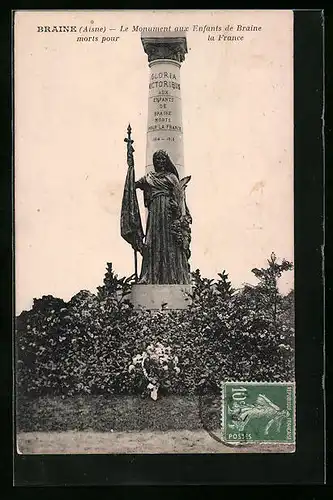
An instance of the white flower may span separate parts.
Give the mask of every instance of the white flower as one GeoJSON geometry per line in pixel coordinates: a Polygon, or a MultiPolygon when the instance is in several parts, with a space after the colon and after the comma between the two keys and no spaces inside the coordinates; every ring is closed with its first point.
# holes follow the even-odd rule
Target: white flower
{"type": "Polygon", "coordinates": [[[131,364],[128,369],[128,372],[131,373],[135,368],[136,367],[132,364],[131,364]]]}
{"type": "Polygon", "coordinates": [[[156,401],[157,400],[158,390],[158,386],[154,385],[150,383],[149,383],[147,387],[150,391],[150,395],[152,399],[156,401]]]}
{"type": "Polygon", "coordinates": [[[142,360],[142,355],[138,354],[139,355],[134,356],[132,360],[132,361],[134,365],[141,362],[142,360]]]}
{"type": "Polygon", "coordinates": [[[290,346],[288,345],[282,344],[281,343],[278,347],[282,349],[284,349],[288,351],[289,349],[290,351],[290,346]]]}

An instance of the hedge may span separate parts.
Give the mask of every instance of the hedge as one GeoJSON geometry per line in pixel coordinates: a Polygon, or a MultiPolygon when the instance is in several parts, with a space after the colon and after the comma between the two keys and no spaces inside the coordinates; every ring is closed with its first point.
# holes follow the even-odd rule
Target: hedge
{"type": "Polygon", "coordinates": [[[293,301],[289,297],[278,296],[278,313],[272,318],[270,305],[263,307],[263,289],[246,287],[236,292],[230,285],[227,274],[222,273],[217,281],[202,278],[199,271],[192,274],[194,283],[192,304],[188,309],[181,311],[136,311],[126,299],[130,281],[120,280],[112,272],[112,286],[99,288],[97,295],[87,291],[78,292],[68,303],[50,296],[35,299],[32,309],[21,313],[17,320],[17,387],[20,394],[33,396],[141,394],[147,394],[147,381],[137,370],[129,371],[133,357],[145,351],[150,344],[160,343],[171,348],[172,354],[178,358],[179,374],[172,377],[169,384],[163,387],[161,393],[184,394],[197,394],[207,381],[217,387],[220,380],[289,381],[294,379],[294,350],[293,301]]]}

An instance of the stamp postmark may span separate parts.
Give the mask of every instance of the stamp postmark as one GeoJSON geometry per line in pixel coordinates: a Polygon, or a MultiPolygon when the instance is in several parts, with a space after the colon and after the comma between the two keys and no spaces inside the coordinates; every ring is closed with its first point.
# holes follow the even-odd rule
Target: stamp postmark
{"type": "Polygon", "coordinates": [[[291,382],[278,383],[272,382],[238,382],[222,382],[221,387],[222,397],[221,420],[221,426],[222,440],[226,443],[234,444],[267,443],[284,443],[295,444],[295,384],[291,382]]]}

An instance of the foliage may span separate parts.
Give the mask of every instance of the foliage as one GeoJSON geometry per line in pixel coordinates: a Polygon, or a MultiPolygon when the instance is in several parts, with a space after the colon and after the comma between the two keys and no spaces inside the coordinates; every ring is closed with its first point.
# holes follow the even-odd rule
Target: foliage
{"type": "Polygon", "coordinates": [[[28,395],[80,395],[147,394],[147,381],[152,393],[197,394],[207,382],[217,387],[220,381],[229,379],[267,381],[293,380],[294,374],[293,291],[284,297],[276,287],[281,274],[293,267],[287,260],[279,264],[273,253],[266,268],[252,270],[259,282],[256,286],[246,285],[238,291],[233,288],[225,271],[219,273],[217,281],[203,277],[198,269],[193,274],[192,303],[188,309],[179,311],[135,311],[127,299],[133,277],[120,279],[113,271],[112,265],[108,264],[103,286],[99,287],[96,295],[86,290],[79,292],[68,303],[50,296],[35,300],[32,309],[21,313],[17,320],[17,382],[20,393],[28,395]],[[160,359],[167,360],[168,370],[164,369],[160,359]],[[143,356],[146,373],[142,366],[143,356]]]}
{"type": "Polygon", "coordinates": [[[259,269],[256,268],[252,269],[252,273],[256,276],[260,283],[254,288],[255,293],[256,307],[266,314],[269,319],[274,325],[276,329],[278,326],[278,315],[283,299],[278,290],[278,280],[281,276],[283,272],[291,270],[293,266],[290,262],[283,259],[280,265],[278,262],[275,253],[273,252],[268,260],[268,267],[259,269]]]}
{"type": "Polygon", "coordinates": [[[130,292],[132,283],[134,282],[134,274],[127,278],[125,277],[119,278],[117,274],[114,273],[112,263],[107,263],[107,268],[103,282],[103,286],[97,288],[98,293],[98,297],[101,299],[112,296],[118,300],[118,301],[122,301],[130,292]]]}

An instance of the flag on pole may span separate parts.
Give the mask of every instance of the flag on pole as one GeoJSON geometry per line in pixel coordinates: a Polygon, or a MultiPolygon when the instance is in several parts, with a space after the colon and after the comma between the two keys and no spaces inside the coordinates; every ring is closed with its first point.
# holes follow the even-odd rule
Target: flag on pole
{"type": "Polygon", "coordinates": [[[127,129],[128,137],[124,139],[127,144],[127,160],[128,168],[123,195],[121,213],[121,236],[131,245],[135,252],[138,251],[142,254],[144,234],[141,219],[138,202],[136,194],[135,183],[134,158],[133,154],[134,150],[132,145],[134,141],[131,138],[131,126],[129,125],[127,129]]]}

